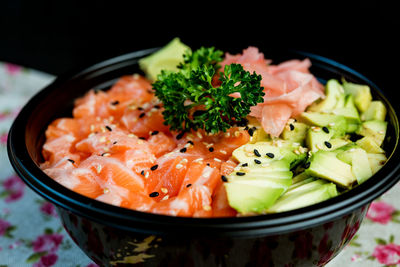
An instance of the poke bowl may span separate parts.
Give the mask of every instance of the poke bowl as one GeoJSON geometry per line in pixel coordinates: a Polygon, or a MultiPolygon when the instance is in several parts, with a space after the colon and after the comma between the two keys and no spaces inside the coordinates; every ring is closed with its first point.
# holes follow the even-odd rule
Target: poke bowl
{"type": "Polygon", "coordinates": [[[384,103],[387,109],[387,136],[383,145],[388,159],[384,166],[369,179],[354,188],[335,197],[316,204],[284,212],[247,216],[216,218],[195,218],[161,215],[128,209],[108,204],[79,194],[63,186],[48,176],[39,166],[43,161],[42,148],[45,141],[45,130],[54,119],[71,115],[75,99],[80,97],[90,90],[105,90],[111,87],[120,76],[141,72],[138,61],[159,49],[155,48],[135,52],[116,57],[58,78],[32,98],[23,108],[16,119],[9,133],[8,144],[8,152],[11,163],[17,173],[29,187],[56,206],[64,227],[77,245],[95,262],[101,266],[127,266],[136,264],[138,266],[324,266],[348,244],[359,228],[371,202],[383,194],[400,180],[400,152],[398,147],[399,135],[398,108],[394,106],[386,99],[383,91],[361,74],[335,61],[306,52],[292,51],[279,52],[271,54],[273,60],[280,61],[295,58],[309,58],[312,63],[311,71],[322,84],[332,78],[339,79],[344,78],[348,81],[369,86],[374,99],[378,99],[384,103]]]}

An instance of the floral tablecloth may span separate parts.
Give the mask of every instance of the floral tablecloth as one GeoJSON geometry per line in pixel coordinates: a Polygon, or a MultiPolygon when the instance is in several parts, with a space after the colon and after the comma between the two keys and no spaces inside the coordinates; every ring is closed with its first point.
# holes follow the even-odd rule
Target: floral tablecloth
{"type": "MultiPolygon", "coordinates": [[[[52,81],[54,77],[44,73],[14,65],[0,62],[0,267],[7,266],[88,266],[92,267],[96,266],[73,242],[63,228],[53,205],[43,199],[28,188],[14,173],[7,158],[6,145],[8,130],[14,118],[23,104],[36,92],[52,81]]],[[[332,261],[326,266],[330,267],[342,266],[400,266],[400,183],[372,204],[360,229],[350,244],[332,261]]]]}

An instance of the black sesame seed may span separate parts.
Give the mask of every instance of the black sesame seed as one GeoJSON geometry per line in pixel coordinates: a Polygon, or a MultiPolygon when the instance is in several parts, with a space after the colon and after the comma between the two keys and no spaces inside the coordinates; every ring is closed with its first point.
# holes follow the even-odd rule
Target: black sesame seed
{"type": "Polygon", "coordinates": [[[141,113],[139,116],[139,118],[141,118],[145,116],[145,113],[141,113]]]}
{"type": "Polygon", "coordinates": [[[330,143],[327,141],[324,142],[324,143],[327,148],[331,148],[332,147],[331,143],[330,143]]]}
{"type": "Polygon", "coordinates": [[[66,159],[73,164],[75,163],[75,161],[71,159],[66,159]]]}
{"type": "Polygon", "coordinates": [[[311,163],[309,161],[305,163],[304,168],[307,169],[309,168],[311,163]]]}
{"type": "Polygon", "coordinates": [[[275,155],[272,153],[266,153],[266,157],[267,156],[270,158],[274,158],[275,155]]]}
{"type": "Polygon", "coordinates": [[[254,153],[257,157],[261,157],[261,155],[257,149],[254,149],[254,153]]]}
{"type": "Polygon", "coordinates": [[[249,130],[249,127],[246,125],[244,129],[244,130],[248,131],[246,130],[249,130]]]}
{"type": "Polygon", "coordinates": [[[211,146],[208,150],[211,152],[215,151],[214,150],[213,146],[212,148],[211,146]]]}
{"type": "Polygon", "coordinates": [[[247,173],[241,172],[236,172],[236,175],[241,176],[243,176],[247,173]]]}
{"type": "Polygon", "coordinates": [[[180,132],[182,133],[179,133],[176,137],[177,140],[181,139],[184,135],[184,132],[180,132]]]}
{"type": "Polygon", "coordinates": [[[189,183],[189,184],[186,185],[187,188],[191,187],[193,185],[189,183]]]}
{"type": "Polygon", "coordinates": [[[120,103],[117,99],[116,101],[111,102],[111,105],[118,105],[120,103]]]}
{"type": "Polygon", "coordinates": [[[240,166],[245,167],[249,166],[248,165],[248,163],[244,163],[240,166]]]}
{"type": "Polygon", "coordinates": [[[223,182],[228,182],[228,180],[226,176],[222,175],[221,178],[223,182]]]}
{"type": "Polygon", "coordinates": [[[156,109],[160,109],[160,106],[159,105],[155,105],[154,108],[156,109]]]}
{"type": "Polygon", "coordinates": [[[113,145],[117,144],[117,141],[115,141],[114,140],[113,145]]]}
{"type": "Polygon", "coordinates": [[[158,131],[154,131],[150,134],[152,135],[156,135],[160,132],[158,131]]]}
{"type": "Polygon", "coordinates": [[[158,197],[159,195],[159,193],[157,192],[153,192],[148,195],[151,197],[158,197]]]}
{"type": "Polygon", "coordinates": [[[106,129],[111,132],[112,130],[113,129],[109,126],[105,126],[106,129]]]}
{"type": "Polygon", "coordinates": [[[261,164],[261,161],[260,161],[256,159],[254,159],[254,162],[257,164],[261,164]]]}
{"type": "Polygon", "coordinates": [[[210,163],[205,164],[208,166],[210,166],[210,163]]]}
{"type": "Polygon", "coordinates": [[[190,141],[186,142],[190,144],[193,145],[195,144],[193,142],[189,140],[190,141]]]}
{"type": "Polygon", "coordinates": [[[145,171],[143,169],[140,174],[144,176],[145,175],[145,171]]]}
{"type": "Polygon", "coordinates": [[[187,148],[185,147],[181,149],[180,150],[181,153],[185,153],[187,150],[187,148]]]}
{"type": "Polygon", "coordinates": [[[293,131],[295,128],[293,124],[291,124],[289,125],[290,131],[293,131]]]}
{"type": "Polygon", "coordinates": [[[158,167],[158,165],[155,165],[150,168],[152,171],[153,171],[157,169],[158,167]]]}
{"type": "Polygon", "coordinates": [[[139,137],[139,139],[143,140],[147,140],[146,139],[145,137],[139,137]]]}
{"type": "Polygon", "coordinates": [[[324,126],[323,128],[322,126],[322,130],[326,133],[329,134],[329,129],[328,128],[324,126]]]}
{"type": "Polygon", "coordinates": [[[254,132],[254,130],[255,129],[252,128],[248,129],[248,132],[250,136],[253,136],[254,132]]]}
{"type": "Polygon", "coordinates": [[[136,108],[141,111],[145,110],[141,107],[136,108]]]}

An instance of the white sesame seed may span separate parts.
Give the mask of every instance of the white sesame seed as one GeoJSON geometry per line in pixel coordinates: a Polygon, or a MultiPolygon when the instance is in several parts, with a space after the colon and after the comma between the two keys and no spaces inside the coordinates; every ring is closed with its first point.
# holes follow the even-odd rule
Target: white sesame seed
{"type": "Polygon", "coordinates": [[[162,199],[161,201],[168,200],[169,199],[169,195],[165,195],[162,199]]]}
{"type": "Polygon", "coordinates": [[[147,179],[149,176],[149,172],[146,172],[144,177],[147,179]]]}
{"type": "Polygon", "coordinates": [[[143,140],[139,139],[137,141],[138,144],[143,144],[144,143],[143,140]]]}
{"type": "Polygon", "coordinates": [[[103,135],[99,140],[99,142],[103,143],[107,140],[106,139],[103,135]]]}
{"type": "Polygon", "coordinates": [[[189,143],[188,143],[183,146],[186,148],[191,148],[193,145],[189,143]]]}
{"type": "Polygon", "coordinates": [[[321,150],[323,147],[319,144],[317,144],[316,147],[317,149],[321,150]]]}
{"type": "Polygon", "coordinates": [[[211,210],[211,206],[209,205],[204,205],[203,208],[205,211],[210,211],[211,210]]]}
{"type": "Polygon", "coordinates": [[[99,175],[100,171],[101,173],[102,167],[101,165],[97,165],[96,170],[96,171],[99,175]]]}
{"type": "Polygon", "coordinates": [[[116,110],[116,106],[111,104],[110,103],[109,109],[114,110],[116,110]]]}
{"type": "Polygon", "coordinates": [[[330,123],[327,125],[332,127],[336,124],[334,122],[330,123]]]}
{"type": "Polygon", "coordinates": [[[220,153],[226,155],[228,153],[224,150],[220,150],[220,153]]]}
{"type": "Polygon", "coordinates": [[[136,137],[136,135],[131,133],[132,134],[128,134],[128,137],[132,138],[136,137]]]}
{"type": "Polygon", "coordinates": [[[230,133],[228,132],[227,132],[223,135],[226,137],[230,137],[230,133]]]}
{"type": "Polygon", "coordinates": [[[386,132],[383,130],[378,131],[379,134],[384,134],[386,132]]]}
{"type": "Polygon", "coordinates": [[[240,136],[240,132],[239,131],[235,131],[234,134],[235,137],[239,137],[240,136]]]}
{"type": "Polygon", "coordinates": [[[221,162],[222,162],[220,159],[216,158],[214,158],[214,161],[221,162]]]}
{"type": "Polygon", "coordinates": [[[175,167],[177,168],[175,169],[180,169],[184,166],[183,165],[178,163],[175,167]]]}
{"type": "Polygon", "coordinates": [[[188,162],[189,161],[185,158],[183,159],[182,159],[180,163],[184,163],[183,164],[188,162]]]}
{"type": "Polygon", "coordinates": [[[141,76],[139,74],[135,73],[134,75],[133,73],[133,78],[136,79],[137,79],[141,76]]]}
{"type": "Polygon", "coordinates": [[[162,193],[167,194],[168,193],[168,189],[163,187],[160,189],[162,193]]]}
{"type": "Polygon", "coordinates": [[[90,125],[90,130],[92,133],[95,129],[95,125],[91,124],[93,125],[90,125]]]}
{"type": "Polygon", "coordinates": [[[89,138],[95,135],[95,133],[90,133],[88,136],[89,138]]]}
{"type": "Polygon", "coordinates": [[[301,154],[299,150],[295,149],[293,152],[298,155],[301,154]]]}
{"type": "Polygon", "coordinates": [[[109,153],[103,153],[102,156],[104,157],[108,157],[112,155],[109,153]]]}
{"type": "Polygon", "coordinates": [[[196,133],[199,138],[202,139],[203,137],[201,133],[199,132],[196,133]]]}
{"type": "Polygon", "coordinates": [[[194,160],[192,161],[194,162],[198,162],[203,161],[203,158],[198,158],[194,160]]]}
{"type": "Polygon", "coordinates": [[[103,193],[106,194],[110,192],[111,191],[107,188],[104,188],[103,193]]]}

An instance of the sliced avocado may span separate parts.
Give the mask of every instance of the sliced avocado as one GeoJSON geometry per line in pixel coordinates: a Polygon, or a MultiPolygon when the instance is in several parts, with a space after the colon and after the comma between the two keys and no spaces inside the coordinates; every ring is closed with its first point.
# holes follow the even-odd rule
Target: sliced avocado
{"type": "Polygon", "coordinates": [[[275,202],[266,212],[269,213],[283,212],[315,204],[331,198],[337,196],[338,192],[335,184],[326,182],[321,180],[315,180],[297,187],[293,190],[286,193],[275,202]]]}
{"type": "Polygon", "coordinates": [[[140,68],[144,71],[149,79],[153,81],[156,80],[157,76],[162,70],[175,71],[177,70],[177,65],[183,61],[183,54],[188,51],[190,51],[190,47],[182,43],[179,38],[175,38],[165,46],[156,52],[146,57],[139,60],[139,64],[140,68]]]}
{"type": "Polygon", "coordinates": [[[247,124],[248,129],[249,130],[247,130],[250,136],[250,142],[248,143],[254,143],[262,141],[271,141],[270,135],[266,133],[260,123],[256,118],[249,116],[247,117],[248,121],[248,126],[247,124]]]}
{"type": "Polygon", "coordinates": [[[343,80],[343,87],[347,95],[348,94],[352,94],[354,98],[354,102],[357,108],[360,112],[365,112],[368,108],[372,100],[372,97],[369,86],[352,83],[343,80]]]}
{"type": "Polygon", "coordinates": [[[359,113],[354,103],[353,95],[350,94],[345,96],[344,105],[342,108],[337,108],[332,111],[335,115],[341,115],[345,117],[349,124],[357,124],[361,122],[359,113]]]}
{"type": "Polygon", "coordinates": [[[325,126],[328,127],[328,126],[332,129],[333,129],[335,133],[333,137],[338,137],[342,136],[346,133],[348,125],[347,121],[344,116],[331,114],[327,114],[316,112],[304,112],[300,115],[299,120],[310,125],[313,125],[321,127],[325,126]]]}
{"type": "Polygon", "coordinates": [[[328,127],[324,126],[323,130],[321,127],[314,127],[312,126],[307,132],[306,138],[305,141],[307,146],[309,150],[313,152],[322,149],[326,149],[328,150],[332,148],[332,146],[330,142],[329,142],[334,134],[334,130],[328,127]]]}
{"type": "Polygon", "coordinates": [[[243,167],[239,170],[235,170],[234,172],[227,176],[228,181],[224,185],[226,189],[229,203],[231,207],[242,213],[252,213],[250,212],[260,213],[269,207],[288,189],[292,182],[293,173],[289,170],[290,166],[289,162],[285,160],[276,160],[265,166],[255,166],[243,167]]]}
{"type": "Polygon", "coordinates": [[[299,122],[295,122],[289,123],[288,127],[285,128],[282,133],[282,138],[289,141],[296,142],[303,144],[307,131],[310,128],[307,124],[299,122]]]}
{"type": "Polygon", "coordinates": [[[371,136],[375,141],[378,146],[381,146],[384,140],[386,133],[387,127],[387,123],[386,121],[374,120],[370,120],[372,121],[367,121],[362,123],[361,127],[358,129],[356,133],[363,136],[371,136]]]}
{"type": "Polygon", "coordinates": [[[246,163],[250,166],[264,164],[272,162],[272,161],[286,159],[291,165],[293,167],[304,160],[306,156],[306,151],[301,149],[300,150],[300,146],[287,141],[281,140],[276,141],[271,141],[259,142],[252,144],[248,143],[234,150],[232,154],[233,158],[242,163],[246,163]]]}
{"type": "Polygon", "coordinates": [[[338,159],[335,152],[325,151],[320,150],[312,154],[310,161],[310,167],[305,171],[312,176],[321,178],[329,180],[336,183],[341,186],[346,188],[350,188],[357,178],[352,174],[351,165],[344,162],[338,159]]]}
{"type": "Polygon", "coordinates": [[[288,188],[289,189],[285,192],[288,193],[297,188],[301,186],[312,182],[316,180],[318,178],[316,178],[309,176],[309,177],[303,180],[296,183],[292,183],[292,185],[288,188]]]}
{"type": "Polygon", "coordinates": [[[322,100],[321,101],[311,105],[308,109],[309,111],[320,112],[329,112],[336,108],[338,108],[342,107],[344,98],[344,89],[336,79],[330,79],[332,80],[328,80],[325,89],[326,98],[322,100]]]}
{"type": "Polygon", "coordinates": [[[354,133],[360,128],[360,124],[356,123],[348,123],[348,124],[347,128],[346,133],[354,133]]]}
{"type": "Polygon", "coordinates": [[[311,177],[310,176],[310,175],[303,171],[304,172],[302,172],[299,174],[293,177],[292,182],[292,184],[295,184],[304,180],[311,177]]]}
{"type": "Polygon", "coordinates": [[[354,148],[337,154],[337,158],[347,163],[352,165],[352,171],[354,175],[357,179],[358,184],[360,184],[372,176],[372,172],[366,151],[360,148],[354,148]]]}
{"type": "Polygon", "coordinates": [[[240,183],[224,183],[227,194],[229,205],[236,210],[241,213],[260,213],[264,211],[269,207],[285,192],[285,188],[276,183],[270,182],[263,185],[264,186],[248,184],[240,183]]]}
{"type": "Polygon", "coordinates": [[[372,173],[374,174],[380,170],[385,164],[387,160],[385,154],[379,153],[367,153],[368,158],[370,165],[372,173]]]}
{"type": "Polygon", "coordinates": [[[363,149],[368,153],[384,153],[384,150],[378,145],[373,137],[369,136],[366,136],[356,141],[356,143],[359,147],[363,149]]]}
{"type": "Polygon", "coordinates": [[[325,148],[322,150],[331,150],[329,151],[335,150],[339,148],[343,147],[351,143],[351,141],[343,138],[334,138],[329,141],[331,145],[331,148],[329,149],[325,149],[325,148]]]}
{"type": "Polygon", "coordinates": [[[386,113],[387,115],[387,110],[385,106],[381,101],[377,100],[371,102],[368,108],[361,116],[361,117],[363,121],[376,120],[385,121],[386,113]]]}

